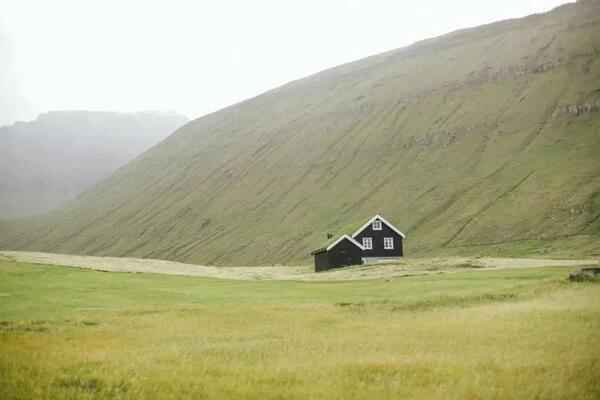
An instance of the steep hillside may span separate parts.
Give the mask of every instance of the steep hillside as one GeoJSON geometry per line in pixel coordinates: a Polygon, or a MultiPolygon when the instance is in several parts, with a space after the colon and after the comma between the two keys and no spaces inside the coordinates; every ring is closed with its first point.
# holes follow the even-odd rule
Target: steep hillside
{"type": "Polygon", "coordinates": [[[407,254],[445,253],[560,254],[600,254],[600,2],[594,0],[563,6],[551,12],[457,32],[343,66],[297,81],[257,97],[194,121],[59,212],[21,224],[1,224],[0,248],[106,255],[151,257],[212,264],[259,264],[307,261],[309,252],[323,243],[326,232],[339,232],[379,212],[407,233],[407,254]]]}
{"type": "Polygon", "coordinates": [[[22,122],[0,128],[0,217],[11,217],[44,212],[61,205],[110,175],[117,169],[172,133],[188,120],[184,117],[176,114],[148,112],[127,114],[106,112],[63,111],[43,114],[32,122],[22,122]]]}

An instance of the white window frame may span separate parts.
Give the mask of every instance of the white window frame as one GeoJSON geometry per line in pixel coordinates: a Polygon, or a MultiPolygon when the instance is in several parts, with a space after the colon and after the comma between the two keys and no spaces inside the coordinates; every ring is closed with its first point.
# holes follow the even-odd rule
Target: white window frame
{"type": "Polygon", "coordinates": [[[378,220],[374,220],[372,224],[372,229],[375,231],[381,231],[382,229],[382,221],[377,219],[378,220]]]}
{"type": "Polygon", "coordinates": [[[362,240],[362,244],[365,250],[372,250],[373,248],[373,239],[370,237],[363,237],[362,240]]]}
{"type": "Polygon", "coordinates": [[[394,250],[395,247],[394,242],[394,238],[392,237],[385,237],[384,240],[384,249],[387,250],[394,250]]]}

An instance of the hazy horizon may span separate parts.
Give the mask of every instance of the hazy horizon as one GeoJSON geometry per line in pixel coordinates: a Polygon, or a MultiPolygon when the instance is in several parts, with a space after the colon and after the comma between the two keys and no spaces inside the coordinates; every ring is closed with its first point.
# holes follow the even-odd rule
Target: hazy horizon
{"type": "Polygon", "coordinates": [[[44,3],[28,0],[20,1],[0,0],[3,12],[0,18],[0,56],[5,61],[0,73],[0,125],[34,118],[40,113],[57,110],[79,110],[133,112],[148,110],[174,111],[193,119],[264,92],[286,83],[335,66],[401,47],[456,30],[546,11],[572,1],[558,0],[508,0],[501,3],[485,4],[471,0],[460,0],[450,4],[427,0],[409,6],[404,2],[383,1],[337,0],[323,4],[315,0],[289,3],[261,1],[250,4],[230,0],[206,4],[178,1],[160,4],[131,1],[124,4],[113,0],[97,3],[64,0],[44,3]]]}

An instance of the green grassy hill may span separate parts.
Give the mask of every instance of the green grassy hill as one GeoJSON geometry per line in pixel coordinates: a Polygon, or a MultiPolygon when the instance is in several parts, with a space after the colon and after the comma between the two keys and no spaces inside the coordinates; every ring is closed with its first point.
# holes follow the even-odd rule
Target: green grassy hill
{"type": "Polygon", "coordinates": [[[106,255],[152,257],[213,264],[264,264],[308,261],[309,251],[324,244],[326,231],[337,233],[379,212],[407,234],[406,254],[507,254],[600,255],[600,1],[580,1],[547,13],[460,31],[316,74],[192,122],[59,212],[25,222],[0,224],[0,248],[106,255]]]}

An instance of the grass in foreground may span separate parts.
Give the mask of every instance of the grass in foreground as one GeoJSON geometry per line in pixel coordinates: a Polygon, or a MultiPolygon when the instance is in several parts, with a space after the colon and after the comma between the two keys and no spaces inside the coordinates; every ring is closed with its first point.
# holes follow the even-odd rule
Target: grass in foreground
{"type": "Polygon", "coordinates": [[[140,398],[207,399],[237,398],[254,399],[347,399],[370,398],[495,399],[516,398],[559,399],[597,399],[600,394],[600,286],[595,284],[573,284],[566,282],[567,270],[558,268],[472,272],[381,281],[322,283],[225,281],[160,275],[114,274],[0,261],[0,399],[140,398]]]}

